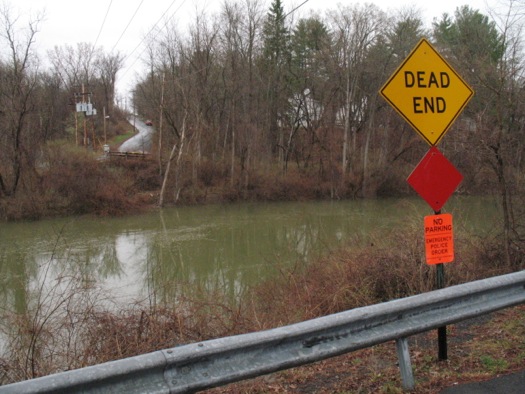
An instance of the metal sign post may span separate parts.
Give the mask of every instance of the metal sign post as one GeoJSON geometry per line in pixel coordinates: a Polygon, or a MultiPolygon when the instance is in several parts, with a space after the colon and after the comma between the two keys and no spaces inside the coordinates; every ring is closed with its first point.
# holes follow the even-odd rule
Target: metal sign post
{"type": "MultiPolygon", "coordinates": [[[[441,361],[448,359],[447,344],[447,326],[442,326],[437,328],[438,338],[438,359],[441,361]]],[[[436,270],[437,278],[437,288],[441,289],[445,287],[445,278],[444,265],[443,263],[439,263],[436,270]]]]}
{"type": "MultiPolygon", "coordinates": [[[[460,183],[463,177],[435,146],[442,138],[473,96],[473,91],[426,39],[422,39],[379,91],[381,95],[414,129],[431,147],[431,148],[406,181],[410,184],[432,208],[435,215],[425,218],[425,243],[427,264],[436,265],[436,286],[439,290],[445,287],[444,263],[452,262],[454,258],[452,228],[452,216],[449,214],[441,215],[441,208],[460,183]]],[[[447,349],[446,326],[438,327],[438,360],[447,360],[447,349]]]]}
{"type": "MultiPolygon", "coordinates": [[[[425,242],[426,258],[427,264],[436,265],[436,285],[437,289],[443,289],[445,286],[445,270],[444,263],[454,262],[454,249],[453,236],[452,215],[447,213],[442,215],[440,210],[439,210],[434,212],[436,214],[425,217],[425,242]]],[[[438,360],[447,360],[447,339],[446,326],[438,327],[438,360]]]]}
{"type": "MultiPolygon", "coordinates": [[[[448,359],[447,342],[447,326],[442,326],[437,328],[438,338],[438,360],[443,361],[448,359]]],[[[445,271],[444,262],[441,262],[436,265],[436,283],[437,289],[443,289],[445,286],[445,271]]],[[[441,211],[435,211],[435,215],[440,215],[441,211]]]]}

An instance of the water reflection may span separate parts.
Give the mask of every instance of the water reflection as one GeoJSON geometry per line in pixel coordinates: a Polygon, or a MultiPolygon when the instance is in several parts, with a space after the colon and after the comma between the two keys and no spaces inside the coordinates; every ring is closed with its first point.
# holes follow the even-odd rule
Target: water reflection
{"type": "MultiPolygon", "coordinates": [[[[351,238],[364,240],[371,231],[384,231],[387,235],[391,229],[404,224],[409,220],[422,223],[423,216],[431,213],[421,200],[386,200],[304,203],[260,204],[174,208],[133,217],[106,219],[83,218],[51,220],[33,223],[0,223],[0,307],[6,310],[20,312],[27,310],[31,295],[43,287],[51,288],[59,278],[76,277],[87,283],[93,283],[116,299],[117,303],[126,304],[138,300],[170,304],[189,282],[196,291],[221,291],[233,297],[240,297],[247,286],[272,277],[278,270],[298,264],[303,265],[311,259],[324,254],[351,238]]],[[[494,219],[486,220],[489,215],[496,215],[496,206],[482,202],[483,208],[477,206],[479,200],[457,200],[450,204],[457,222],[464,226],[466,219],[472,226],[478,218],[490,226],[494,219]],[[485,215],[480,219],[479,211],[485,215]]]]}

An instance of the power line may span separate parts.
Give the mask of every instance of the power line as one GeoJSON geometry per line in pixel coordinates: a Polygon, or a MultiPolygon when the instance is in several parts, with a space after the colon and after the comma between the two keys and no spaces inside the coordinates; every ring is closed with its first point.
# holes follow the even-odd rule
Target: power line
{"type": "Polygon", "coordinates": [[[112,4],[113,0],[111,0],[109,4],[104,18],[100,28],[94,44],[92,49],[96,48],[96,46],[100,37],[102,31],[104,26],[112,4]]]}
{"type": "MultiPolygon", "coordinates": [[[[159,19],[148,32],[145,36],[128,56],[126,56],[124,60],[128,59],[140,46],[162,19],[173,5],[176,0],[174,0],[169,6],[159,19]]],[[[285,18],[290,15],[310,1],[306,0],[299,5],[294,8],[286,14],[282,17],[285,18]]],[[[138,60],[139,60],[140,56],[137,56],[133,63],[127,68],[122,76],[123,78],[138,60]]],[[[170,17],[168,21],[175,15],[185,2],[187,0],[184,0],[178,8],[174,12],[170,17]]],[[[144,49],[141,54],[146,50],[144,49]]]]}
{"type": "Polygon", "coordinates": [[[130,20],[123,31],[119,38],[113,47],[110,52],[112,52],[119,43],[122,38],[126,32],[128,28],[137,14],[144,1],[145,0],[141,0],[140,4],[139,4],[130,20]]]}
{"type": "MultiPolygon", "coordinates": [[[[144,37],[137,45],[129,55],[127,55],[125,59],[129,58],[140,46],[144,41],[151,33],[153,30],[165,16],[173,5],[177,0],[173,0],[166,10],[152,27],[144,37]]],[[[179,10],[185,2],[187,0],[184,0],[181,4],[175,11],[169,19],[179,10]]]]}
{"type": "MultiPolygon", "coordinates": [[[[124,61],[128,59],[134,53],[135,53],[142,44],[146,38],[150,35],[155,28],[168,12],[177,0],[173,0],[166,10],[152,27],[144,37],[137,45],[130,54],[125,57],[124,61]]],[[[121,77],[124,77],[127,73],[132,67],[139,59],[140,55],[135,58],[135,59],[131,65],[129,66],[121,77]]],[[[184,4],[187,0],[184,0],[168,19],[166,22],[170,20],[180,9],[184,4]]],[[[145,49],[140,53],[142,54],[145,50],[145,49]]]]}
{"type": "Polygon", "coordinates": [[[284,15],[283,19],[287,17],[287,16],[291,14],[301,7],[306,4],[309,0],[305,0],[304,2],[296,7],[290,11],[285,15],[284,15]]]}

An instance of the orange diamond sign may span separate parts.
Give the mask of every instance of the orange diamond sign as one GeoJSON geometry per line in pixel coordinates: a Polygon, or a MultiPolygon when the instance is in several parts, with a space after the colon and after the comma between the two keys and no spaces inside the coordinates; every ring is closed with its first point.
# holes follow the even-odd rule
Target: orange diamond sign
{"type": "Polygon", "coordinates": [[[419,133],[424,140],[432,146],[436,145],[444,135],[472,97],[474,92],[429,43],[426,39],[422,39],[382,88],[380,93],[405,120],[419,133]]]}

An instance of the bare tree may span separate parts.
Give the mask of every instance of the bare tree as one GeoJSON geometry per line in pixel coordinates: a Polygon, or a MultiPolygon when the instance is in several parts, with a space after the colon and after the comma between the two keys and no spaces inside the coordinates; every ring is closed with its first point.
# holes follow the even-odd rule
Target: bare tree
{"type": "Polygon", "coordinates": [[[54,69],[65,83],[67,89],[73,89],[77,88],[82,84],[88,84],[95,74],[94,61],[96,57],[100,56],[100,52],[94,50],[90,44],[86,43],[78,43],[76,47],[69,45],[65,45],[62,47],[55,46],[54,49],[48,52],[49,59],[54,69]]]}
{"type": "MultiPolygon", "coordinates": [[[[183,118],[178,140],[174,142],[166,166],[159,198],[159,206],[164,207],[165,194],[168,181],[171,172],[171,168],[173,160],[176,159],[175,164],[175,185],[176,195],[174,200],[177,201],[179,197],[181,189],[178,184],[180,169],[186,141],[186,133],[188,113],[187,103],[184,103],[185,106],[183,118]]],[[[184,93],[182,92],[183,96],[185,97],[184,93]]]]}
{"type": "Polygon", "coordinates": [[[0,195],[11,196],[15,195],[20,185],[24,175],[34,174],[36,155],[36,147],[40,139],[38,124],[32,124],[32,117],[36,109],[33,95],[38,85],[36,56],[33,52],[33,48],[40,21],[39,19],[29,21],[26,30],[19,29],[17,25],[17,18],[12,18],[8,7],[4,6],[0,12],[0,37],[8,50],[1,60],[0,71],[0,195]]]}
{"type": "Polygon", "coordinates": [[[118,72],[124,67],[124,58],[120,53],[112,54],[99,53],[101,54],[94,60],[95,74],[101,85],[104,95],[104,107],[110,112],[112,112],[115,98],[115,93],[117,77],[118,72]]]}
{"type": "MultiPolygon", "coordinates": [[[[478,168],[490,168],[495,176],[492,181],[484,180],[493,186],[500,198],[503,217],[503,230],[504,260],[508,266],[512,266],[515,256],[522,255],[524,235],[518,231],[520,227],[516,219],[516,208],[521,204],[514,204],[515,198],[524,191],[520,189],[523,166],[521,159],[524,149],[523,139],[525,130],[523,121],[525,114],[525,103],[523,99],[525,72],[522,37],[523,27],[522,15],[516,7],[515,1],[511,1],[506,13],[497,16],[494,20],[467,6],[459,7],[452,18],[445,16],[434,25],[434,33],[438,43],[446,49],[451,60],[469,80],[476,93],[466,112],[475,127],[466,127],[463,131],[468,132],[475,156],[470,157],[478,168]]],[[[518,257],[519,264],[522,257],[518,257]]]]}
{"type": "Polygon", "coordinates": [[[149,56],[147,65],[150,71],[145,79],[138,84],[133,99],[139,113],[151,115],[159,111],[162,119],[162,133],[158,133],[158,156],[162,185],[159,198],[159,206],[164,207],[170,179],[174,179],[175,195],[174,199],[176,203],[182,187],[180,177],[184,154],[187,150],[188,132],[190,121],[190,104],[188,98],[191,94],[192,85],[184,82],[188,80],[188,65],[185,47],[180,35],[174,25],[168,24],[165,30],[157,32],[155,39],[149,46],[149,56]],[[170,151],[165,149],[165,147],[171,147],[170,151]]]}
{"type": "Polygon", "coordinates": [[[222,77],[224,118],[220,123],[222,131],[217,138],[216,147],[223,152],[221,156],[226,158],[229,146],[230,158],[230,185],[234,186],[236,175],[235,170],[238,157],[240,159],[241,175],[246,185],[250,160],[253,156],[257,140],[261,138],[260,133],[256,93],[258,84],[255,60],[258,48],[257,38],[262,29],[263,9],[259,1],[247,0],[243,2],[226,2],[223,6],[221,13],[221,29],[219,39],[221,73],[222,77]]]}
{"type": "MultiPolygon", "coordinates": [[[[342,152],[342,175],[341,182],[345,183],[351,156],[354,156],[354,163],[357,158],[357,132],[363,127],[370,114],[370,103],[365,94],[366,90],[363,84],[366,71],[365,64],[369,51],[384,24],[380,10],[376,6],[370,5],[365,6],[341,7],[338,11],[331,14],[331,18],[336,37],[336,50],[340,52],[339,56],[342,61],[341,72],[344,76],[344,128],[342,152]]],[[[366,161],[367,147],[364,156],[366,161]]]]}

